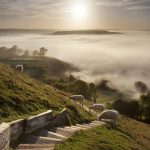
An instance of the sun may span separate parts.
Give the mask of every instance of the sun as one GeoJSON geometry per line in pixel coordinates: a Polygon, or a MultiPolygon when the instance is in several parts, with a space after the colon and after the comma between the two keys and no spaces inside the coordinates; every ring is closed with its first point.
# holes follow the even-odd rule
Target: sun
{"type": "Polygon", "coordinates": [[[79,4],[75,5],[72,9],[72,17],[74,17],[76,19],[85,19],[87,16],[87,9],[85,5],[81,4],[79,4]]]}

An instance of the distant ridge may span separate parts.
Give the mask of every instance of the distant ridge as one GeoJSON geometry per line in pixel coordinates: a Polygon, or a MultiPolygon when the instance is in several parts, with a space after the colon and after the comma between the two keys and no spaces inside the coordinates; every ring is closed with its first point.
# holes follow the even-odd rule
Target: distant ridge
{"type": "Polygon", "coordinates": [[[64,31],[57,31],[52,34],[55,35],[66,35],[79,34],[92,35],[92,34],[95,35],[104,35],[107,34],[105,35],[110,34],[122,34],[119,32],[113,32],[105,30],[74,30],[66,31],[68,30],[64,31]]]}

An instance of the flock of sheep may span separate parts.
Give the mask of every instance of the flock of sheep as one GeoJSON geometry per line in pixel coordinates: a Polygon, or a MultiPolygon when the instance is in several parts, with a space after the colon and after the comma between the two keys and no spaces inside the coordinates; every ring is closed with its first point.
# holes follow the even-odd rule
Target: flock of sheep
{"type": "MultiPolygon", "coordinates": [[[[98,115],[98,118],[96,119],[100,120],[104,119],[105,120],[110,119],[108,120],[113,120],[116,125],[116,120],[117,120],[119,116],[119,112],[115,110],[104,110],[106,109],[104,105],[102,104],[94,104],[89,107],[89,112],[91,109],[97,112],[98,111],[102,111],[102,113],[98,115]]],[[[80,95],[72,95],[74,96],[70,96],[69,99],[75,101],[73,102],[80,101],[80,103],[83,107],[83,104],[84,96],[80,95]]]]}
{"type": "MultiPolygon", "coordinates": [[[[110,119],[114,121],[116,125],[116,121],[119,116],[119,112],[115,110],[104,110],[106,109],[104,105],[102,104],[94,104],[89,107],[89,112],[91,109],[97,112],[98,111],[102,111],[102,112],[100,115],[99,114],[97,119],[99,120],[106,119],[104,120],[109,119],[110,119]]],[[[69,97],[69,99],[75,101],[73,102],[80,101],[81,106],[83,106],[84,96],[82,95],[73,95],[69,97]]],[[[23,65],[16,65],[16,70],[22,72],[23,72],[24,68],[23,69],[23,65]]]]}

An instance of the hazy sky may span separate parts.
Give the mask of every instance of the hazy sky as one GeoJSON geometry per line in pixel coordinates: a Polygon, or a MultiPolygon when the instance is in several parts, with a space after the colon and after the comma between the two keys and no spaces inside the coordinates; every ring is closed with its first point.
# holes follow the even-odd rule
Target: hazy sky
{"type": "Polygon", "coordinates": [[[99,28],[112,29],[150,29],[150,0],[0,0],[0,28],[44,28],[51,29],[49,28],[59,29],[77,29],[94,28],[101,29],[99,28]]]}

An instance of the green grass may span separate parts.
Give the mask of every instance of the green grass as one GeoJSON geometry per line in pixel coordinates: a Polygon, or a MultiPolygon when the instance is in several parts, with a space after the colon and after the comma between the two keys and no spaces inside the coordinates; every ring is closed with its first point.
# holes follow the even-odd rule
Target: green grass
{"type": "Polygon", "coordinates": [[[0,123],[2,122],[6,122],[21,118],[25,118],[34,114],[37,114],[51,109],[56,113],[63,109],[64,108],[68,108],[68,116],[70,117],[70,121],[73,123],[80,122],[87,122],[93,119],[93,116],[89,113],[83,110],[79,107],[76,107],[72,102],[68,100],[68,94],[52,87],[44,84],[35,80],[24,74],[16,71],[12,69],[6,65],[0,65],[0,123]]]}
{"type": "Polygon", "coordinates": [[[73,136],[62,143],[57,145],[56,144],[55,150],[103,150],[150,150],[149,139],[150,141],[150,130],[149,126],[143,123],[127,118],[122,117],[119,121],[118,124],[118,128],[115,129],[111,128],[107,125],[100,126],[86,131],[85,130],[79,131],[73,136]]]}

